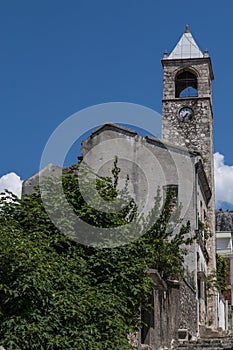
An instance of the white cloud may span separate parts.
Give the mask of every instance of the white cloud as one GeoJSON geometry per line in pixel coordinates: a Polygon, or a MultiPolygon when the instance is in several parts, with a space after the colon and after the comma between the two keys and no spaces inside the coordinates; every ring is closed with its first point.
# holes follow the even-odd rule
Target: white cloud
{"type": "Polygon", "coordinates": [[[222,202],[226,202],[232,205],[233,205],[233,166],[231,166],[224,164],[224,156],[218,152],[214,154],[214,159],[215,181],[215,186],[216,206],[218,207],[220,206],[222,202]]]}
{"type": "Polygon", "coordinates": [[[0,177],[0,193],[4,191],[6,189],[10,191],[16,195],[20,198],[21,197],[22,183],[23,182],[17,174],[13,172],[9,173],[0,177]]]}

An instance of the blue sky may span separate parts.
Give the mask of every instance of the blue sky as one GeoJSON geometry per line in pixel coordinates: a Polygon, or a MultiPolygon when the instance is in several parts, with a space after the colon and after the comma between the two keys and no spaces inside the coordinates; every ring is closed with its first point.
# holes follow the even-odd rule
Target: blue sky
{"type": "Polygon", "coordinates": [[[71,0],[67,1],[53,0],[46,1],[11,0],[0,2],[0,81],[1,101],[0,105],[1,123],[1,135],[0,140],[1,156],[0,177],[13,171],[23,180],[38,171],[42,152],[49,137],[56,127],[69,116],[82,109],[96,104],[115,101],[130,102],[140,104],[161,112],[162,84],[162,67],[160,61],[165,50],[171,51],[181,36],[186,24],[190,24],[190,30],[202,50],[208,48],[212,61],[215,77],[213,85],[214,135],[215,151],[224,156],[222,163],[231,173],[233,162],[233,144],[232,131],[233,127],[232,96],[233,66],[231,61],[233,56],[232,25],[233,2],[227,1],[221,3],[199,0],[189,2],[182,0],[178,2],[154,0],[141,1],[137,0],[71,0]]]}

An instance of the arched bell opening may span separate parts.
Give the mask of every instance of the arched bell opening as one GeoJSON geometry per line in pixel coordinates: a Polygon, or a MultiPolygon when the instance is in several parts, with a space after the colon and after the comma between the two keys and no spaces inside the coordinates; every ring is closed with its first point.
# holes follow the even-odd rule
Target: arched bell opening
{"type": "Polygon", "coordinates": [[[187,70],[185,70],[178,74],[177,75],[175,79],[175,96],[176,98],[189,97],[197,97],[198,95],[198,89],[197,76],[191,72],[187,70]]]}

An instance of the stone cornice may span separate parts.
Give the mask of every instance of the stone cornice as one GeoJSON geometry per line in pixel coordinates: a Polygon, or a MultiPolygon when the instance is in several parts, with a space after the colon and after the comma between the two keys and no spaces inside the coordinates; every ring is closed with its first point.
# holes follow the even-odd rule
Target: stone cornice
{"type": "Polygon", "coordinates": [[[161,60],[162,66],[164,67],[165,65],[169,66],[174,66],[175,63],[181,67],[186,66],[192,66],[193,64],[197,64],[199,65],[205,63],[207,63],[209,67],[210,74],[211,80],[214,80],[214,76],[213,71],[211,59],[210,57],[204,57],[200,58],[193,58],[175,59],[170,59],[166,58],[161,60]]]}

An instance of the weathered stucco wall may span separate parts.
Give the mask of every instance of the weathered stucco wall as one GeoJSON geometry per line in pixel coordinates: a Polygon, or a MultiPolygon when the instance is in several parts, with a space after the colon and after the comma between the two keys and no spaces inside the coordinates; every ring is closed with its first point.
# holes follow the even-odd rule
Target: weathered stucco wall
{"type": "MultiPolygon", "coordinates": [[[[120,181],[123,185],[128,174],[130,184],[129,188],[138,205],[139,209],[146,213],[153,207],[154,200],[159,186],[162,195],[164,195],[163,186],[173,184],[178,185],[178,202],[182,204],[181,217],[184,223],[191,222],[191,231],[190,235],[193,235],[196,228],[196,207],[195,184],[195,166],[198,156],[193,153],[187,152],[184,149],[167,144],[153,138],[144,138],[124,128],[108,124],[95,132],[87,139],[82,143],[83,162],[88,164],[99,175],[112,176],[111,172],[113,165],[114,157],[118,156],[118,165],[121,169],[120,176],[120,181]]],[[[197,269],[196,254],[196,248],[194,243],[188,250],[188,254],[185,258],[185,265],[189,272],[189,277],[195,285],[195,273],[197,269]]]]}

